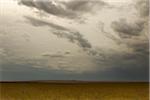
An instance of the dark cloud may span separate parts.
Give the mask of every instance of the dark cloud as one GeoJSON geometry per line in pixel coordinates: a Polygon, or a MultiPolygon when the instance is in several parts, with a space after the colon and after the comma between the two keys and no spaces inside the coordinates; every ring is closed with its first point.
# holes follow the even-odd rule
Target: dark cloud
{"type": "MultiPolygon", "coordinates": [[[[136,3],[136,10],[139,12],[137,13],[141,16],[137,16],[136,20],[128,20],[128,18],[126,19],[121,19],[118,21],[116,21],[112,22],[111,26],[115,33],[117,33],[125,44],[126,44],[127,48],[131,49],[132,51],[133,52],[124,53],[117,55],[113,55],[116,56],[117,60],[115,60],[115,57],[112,58],[114,58],[112,62],[113,62],[112,66],[113,65],[119,66],[117,65],[124,66],[128,66],[131,68],[126,68],[126,67],[122,70],[126,72],[127,72],[132,75],[133,74],[133,76],[138,73],[140,74],[134,77],[142,77],[148,78],[148,71],[147,71],[149,68],[149,40],[146,35],[146,33],[148,29],[147,19],[149,8],[148,9],[149,3],[148,5],[148,0],[137,0],[136,3]],[[135,72],[131,73],[133,71],[135,72]]],[[[119,69],[120,70],[122,69],[119,69]]]]}
{"type": "Polygon", "coordinates": [[[116,80],[125,81],[148,81],[149,79],[149,70],[148,72],[149,67],[148,66],[144,67],[146,66],[142,67],[144,66],[139,67],[135,66],[137,67],[133,67],[134,65],[127,66],[129,67],[127,69],[125,64],[124,67],[122,64],[122,67],[118,66],[120,67],[115,67],[107,70],[106,74],[105,74],[108,79],[110,78],[107,76],[111,76],[111,79],[109,80],[114,80],[118,81],[116,80]]]}
{"type": "Polygon", "coordinates": [[[148,17],[149,15],[149,0],[138,0],[135,6],[136,9],[138,10],[141,17],[148,17]]]}
{"type": "Polygon", "coordinates": [[[38,19],[36,19],[32,17],[27,17],[27,16],[25,17],[29,22],[30,23],[34,26],[49,26],[49,27],[54,29],[54,31],[52,33],[58,37],[60,38],[64,38],[68,39],[71,43],[75,43],[81,47],[81,48],[85,50],[88,49],[92,48],[92,46],[89,42],[89,41],[84,38],[83,35],[78,32],[70,30],[62,26],[48,22],[43,21],[38,19]]]}
{"type": "Polygon", "coordinates": [[[21,64],[8,63],[6,64],[2,64],[1,67],[2,65],[0,72],[1,73],[0,80],[5,81],[10,81],[21,80],[19,81],[28,80],[51,80],[49,79],[53,80],[57,80],[58,78],[58,80],[69,79],[68,77],[71,75],[67,75],[64,71],[52,70],[53,69],[49,70],[41,68],[36,68],[31,65],[32,64],[27,64],[27,63],[23,65],[21,64]]]}
{"type": "MultiPolygon", "coordinates": [[[[148,81],[149,75],[148,77],[149,71],[149,41],[140,36],[145,32],[142,31],[146,29],[145,21],[141,21],[140,17],[139,20],[130,22],[126,19],[121,19],[118,21],[114,21],[111,26],[115,32],[121,37],[122,41],[128,45],[121,47],[123,44],[117,46],[122,49],[120,50],[103,48],[94,48],[89,41],[85,39],[85,38],[80,32],[72,30],[63,26],[40,19],[32,18],[34,17],[25,16],[27,22],[36,27],[41,27],[45,26],[50,29],[50,33],[60,38],[66,39],[72,43],[76,44],[89,54],[93,56],[86,55],[85,57],[80,57],[74,58],[71,56],[66,56],[70,54],[70,51],[62,53],[45,53],[39,56],[33,57],[29,57],[25,55],[24,57],[20,57],[18,51],[17,41],[12,41],[13,38],[0,39],[0,65],[2,76],[0,80],[58,80],[63,80],[63,79],[67,80],[71,79],[76,80],[93,80],[126,81],[124,80],[131,81],[148,81]],[[75,73],[82,70],[86,72],[80,73],[75,73]],[[63,57],[65,59],[59,59],[63,57]],[[85,60],[89,58],[91,60],[85,60]],[[94,67],[93,64],[89,65],[94,62],[94,67]],[[91,69],[97,69],[94,71],[91,69]]],[[[94,1],[90,0],[85,0],[77,1],[73,0],[68,2],[61,2],[56,0],[45,2],[46,1],[30,0],[20,0],[20,3],[28,7],[35,8],[39,10],[58,17],[63,17],[71,19],[79,18],[84,14],[90,12],[97,4],[100,7],[104,7],[106,4],[103,2],[94,1]]],[[[145,16],[148,16],[147,8],[148,6],[146,2],[141,0],[137,5],[137,9],[140,13],[141,17],[145,18],[145,16]]],[[[101,32],[107,37],[116,42],[116,43],[120,43],[120,40],[116,38],[111,34],[104,29],[104,23],[100,28],[101,32]]],[[[29,36],[25,34],[22,36],[27,40],[29,40],[29,36]]],[[[28,54],[28,50],[26,53],[28,54]]]]}
{"type": "Polygon", "coordinates": [[[19,3],[19,4],[23,4],[30,7],[36,7],[36,5],[33,0],[20,0],[19,3]]]}
{"type": "Polygon", "coordinates": [[[136,41],[136,43],[129,44],[129,46],[135,51],[133,52],[137,54],[135,55],[144,56],[142,57],[148,58],[149,52],[149,41],[147,40],[138,40],[140,41],[136,41]]]}
{"type": "Polygon", "coordinates": [[[97,70],[96,72],[84,73],[77,74],[60,70],[51,70],[43,69],[36,68],[31,65],[27,64],[23,65],[11,63],[6,63],[8,64],[3,64],[2,71],[0,71],[1,75],[0,80],[5,81],[10,81],[21,80],[19,81],[28,80],[89,80],[95,80],[112,81],[147,81],[149,80],[149,76],[148,67],[137,67],[135,70],[135,67],[131,66],[127,68],[126,65],[125,65],[121,67],[119,66],[110,68],[106,70],[97,70]]]}
{"type": "Polygon", "coordinates": [[[139,36],[142,31],[144,28],[144,22],[139,20],[138,21],[133,23],[129,23],[126,19],[119,19],[121,20],[112,22],[111,26],[115,32],[117,32],[121,38],[128,38],[134,36],[139,36]]]}
{"type": "MultiPolygon", "coordinates": [[[[10,59],[8,62],[5,60],[6,63],[2,62],[0,67],[2,71],[1,70],[2,75],[1,80],[52,80],[61,80],[65,79],[67,80],[71,79],[78,80],[94,80],[121,81],[148,81],[148,71],[149,67],[148,50],[148,41],[141,40],[141,41],[137,40],[137,42],[130,44],[130,48],[131,46],[135,52],[115,52],[112,50],[98,49],[94,50],[97,52],[92,51],[93,55],[98,54],[96,53],[101,54],[101,56],[97,56],[97,62],[95,62],[97,65],[96,71],[92,72],[78,73],[74,72],[80,70],[80,68],[76,68],[76,64],[75,65],[63,66],[59,66],[59,64],[61,65],[65,62],[59,62],[60,60],[53,59],[39,58],[31,58],[33,59],[25,58],[18,58],[16,59],[12,58],[9,54],[8,58],[10,59]],[[68,71],[69,68],[75,68],[75,69],[71,70],[68,71]],[[49,62],[50,64],[52,63],[52,65],[46,64],[49,62]],[[52,67],[60,68],[56,69],[52,67]],[[53,63],[57,63],[55,64],[53,66],[53,63]]],[[[64,53],[60,53],[52,54],[47,53],[43,54],[44,57],[61,58],[66,55],[64,53]]],[[[2,49],[1,52],[5,52],[2,49]]],[[[17,56],[15,55],[11,55],[15,57],[17,56]]],[[[90,67],[93,68],[93,66],[90,67]]],[[[81,62],[84,63],[86,62],[81,62]]]]}
{"type": "MultiPolygon", "coordinates": [[[[143,52],[146,50],[143,50],[141,51],[128,52],[118,53],[119,52],[109,54],[105,54],[105,59],[103,60],[102,61],[100,56],[100,58],[97,58],[97,62],[99,66],[100,67],[101,67],[105,66],[106,68],[105,70],[100,73],[104,73],[102,72],[106,73],[103,75],[105,75],[105,79],[109,79],[109,77],[111,77],[110,80],[112,79],[113,80],[133,80],[131,81],[136,80],[143,80],[148,81],[149,71],[148,72],[149,66],[149,60],[148,56],[149,57],[148,53],[143,52]]],[[[137,50],[136,46],[134,49],[135,50],[137,50]]],[[[100,68],[96,69],[99,70],[99,69],[100,68]]]]}
{"type": "Polygon", "coordinates": [[[19,3],[20,4],[30,7],[35,8],[39,10],[41,10],[47,13],[55,16],[69,18],[69,19],[73,19],[80,18],[82,14],[86,13],[91,12],[92,9],[96,6],[100,7],[101,8],[107,5],[105,2],[98,0],[100,1],[83,0],[79,1],[81,0],[74,0],[66,2],[64,1],[56,1],[58,0],[54,1],[48,0],[47,1],[43,0],[44,1],[38,0],[20,0],[19,3]]]}
{"type": "MultiPolygon", "coordinates": [[[[96,64],[102,67],[103,66],[107,67],[106,68],[106,70],[102,71],[100,75],[104,76],[103,75],[103,71],[105,74],[105,79],[109,79],[108,76],[111,76],[111,79],[114,80],[137,80],[148,81],[149,75],[149,40],[146,38],[142,36],[138,35],[139,36],[134,35],[130,35],[133,37],[131,38],[122,38],[122,40],[126,45],[126,46],[129,50],[130,51],[124,50],[126,51],[120,51],[122,50],[115,51],[111,50],[111,49],[107,51],[108,50],[101,50],[97,49],[98,54],[101,54],[94,60],[98,63],[96,64]]],[[[98,67],[97,71],[99,69],[98,67]]]]}
{"type": "MultiPolygon", "coordinates": [[[[129,77],[133,76],[134,79],[138,79],[138,77],[142,79],[143,77],[143,79],[147,79],[148,81],[149,71],[149,57],[148,53],[143,52],[145,51],[140,51],[140,52],[138,51],[133,52],[135,53],[129,54],[123,57],[122,62],[125,61],[125,63],[123,63],[124,68],[122,66],[122,68],[124,71],[124,75],[126,71],[127,72],[129,73],[125,75],[127,75],[127,77],[131,76],[129,77]],[[128,58],[125,57],[128,56],[128,58]],[[130,60],[129,58],[130,56],[130,60]],[[126,67],[127,66],[129,67],[126,67]]],[[[118,71],[118,72],[122,72],[122,71],[118,71]]],[[[118,67],[119,69],[119,66],[118,67]]]]}
{"type": "Polygon", "coordinates": [[[54,32],[54,34],[61,38],[65,38],[69,40],[70,42],[75,43],[85,50],[88,49],[92,48],[92,45],[87,41],[89,40],[84,39],[82,34],[81,34],[78,32],[54,32]]]}
{"type": "Polygon", "coordinates": [[[23,16],[27,19],[28,23],[29,23],[33,25],[34,26],[38,26],[36,27],[41,26],[48,26],[58,30],[67,31],[68,29],[62,26],[60,26],[56,24],[48,22],[38,19],[31,17],[27,16],[23,16]]]}
{"type": "Polygon", "coordinates": [[[65,2],[64,3],[68,9],[71,9],[73,11],[83,12],[87,12],[91,11],[92,7],[96,5],[99,5],[99,7],[103,7],[107,5],[104,1],[102,1],[98,0],[100,1],[96,0],[97,1],[93,0],[94,1],[88,0],[71,0],[73,1],[65,2]]]}
{"type": "Polygon", "coordinates": [[[67,54],[68,55],[72,52],[67,51],[66,52],[62,53],[64,52],[58,52],[53,54],[49,53],[43,53],[42,56],[45,57],[58,58],[65,58],[67,54]]]}
{"type": "Polygon", "coordinates": [[[68,51],[67,51],[63,54],[69,55],[70,54],[72,53],[68,51]]]}

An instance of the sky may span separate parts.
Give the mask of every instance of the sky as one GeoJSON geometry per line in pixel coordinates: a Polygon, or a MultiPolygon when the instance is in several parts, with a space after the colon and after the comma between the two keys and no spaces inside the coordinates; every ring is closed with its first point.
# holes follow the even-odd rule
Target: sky
{"type": "Polygon", "coordinates": [[[1,0],[0,3],[0,81],[13,81],[36,80],[73,80],[106,81],[148,81],[149,77],[149,35],[148,31],[149,13],[149,4],[148,0],[1,0]]]}

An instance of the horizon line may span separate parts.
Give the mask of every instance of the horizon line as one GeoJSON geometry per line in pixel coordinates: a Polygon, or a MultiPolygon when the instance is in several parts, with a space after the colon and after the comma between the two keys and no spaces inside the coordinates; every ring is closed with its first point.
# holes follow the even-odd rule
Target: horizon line
{"type": "Polygon", "coordinates": [[[69,82],[67,83],[72,82],[93,82],[94,83],[95,82],[100,83],[98,82],[103,83],[107,82],[110,83],[108,82],[113,83],[120,83],[118,82],[123,83],[134,83],[138,82],[137,83],[141,82],[150,83],[149,79],[148,81],[138,81],[139,80],[135,81],[137,80],[130,81],[126,80],[118,81],[110,81],[112,80],[108,81],[110,80],[105,81],[95,80],[16,80],[12,81],[11,79],[11,81],[7,80],[9,81],[4,81],[0,80],[0,83],[12,83],[19,82],[17,83],[21,82],[19,83],[24,82],[50,82],[48,83],[55,82],[61,82],[59,83],[64,82],[69,82]]]}

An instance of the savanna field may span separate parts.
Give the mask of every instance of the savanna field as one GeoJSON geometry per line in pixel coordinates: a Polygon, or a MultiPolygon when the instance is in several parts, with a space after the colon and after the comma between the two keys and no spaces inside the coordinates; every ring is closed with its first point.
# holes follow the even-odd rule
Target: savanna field
{"type": "Polygon", "coordinates": [[[25,82],[23,83],[0,83],[0,100],[149,100],[149,83],[60,83],[38,82],[31,82],[27,83],[25,82]]]}

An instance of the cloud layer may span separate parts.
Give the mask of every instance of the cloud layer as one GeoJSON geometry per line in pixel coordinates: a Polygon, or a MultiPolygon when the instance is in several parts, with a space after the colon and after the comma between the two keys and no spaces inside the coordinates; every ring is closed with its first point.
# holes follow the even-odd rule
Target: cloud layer
{"type": "Polygon", "coordinates": [[[102,0],[98,0],[94,1],[90,0],[46,0],[48,1],[40,0],[18,0],[15,8],[14,6],[10,7],[12,11],[16,11],[16,13],[10,13],[11,10],[7,7],[3,7],[8,10],[9,13],[6,12],[5,16],[0,16],[2,26],[0,26],[0,71],[3,75],[1,80],[12,80],[45,79],[70,79],[93,80],[101,80],[124,81],[148,81],[149,57],[149,42],[148,31],[149,9],[148,0],[134,0],[130,2],[126,3],[120,0],[120,3],[116,4],[102,0]],[[87,18],[86,23],[78,23],[83,18],[87,18]],[[48,16],[44,17],[43,13],[48,16]],[[113,7],[109,7],[112,3],[113,7]],[[35,13],[40,13],[40,16],[35,13]]]}
{"type": "Polygon", "coordinates": [[[55,29],[51,32],[51,31],[49,32],[53,34],[60,38],[66,38],[68,40],[70,41],[68,42],[75,43],[81,47],[81,48],[86,49],[92,48],[91,44],[87,41],[89,40],[84,39],[83,35],[78,32],[70,30],[62,26],[60,26],[56,24],[50,23],[37,19],[30,17],[25,16],[27,17],[25,17],[32,25],[37,26],[48,26],[50,28],[55,29]]]}
{"type": "Polygon", "coordinates": [[[44,1],[40,0],[20,0],[20,2],[19,3],[26,6],[38,9],[39,10],[41,10],[49,14],[59,17],[67,18],[71,19],[75,19],[80,18],[83,14],[88,13],[93,10],[94,7],[99,7],[101,8],[107,5],[104,1],[98,0],[94,1],[88,0],[71,0],[69,1],[49,0],[44,1]]]}

